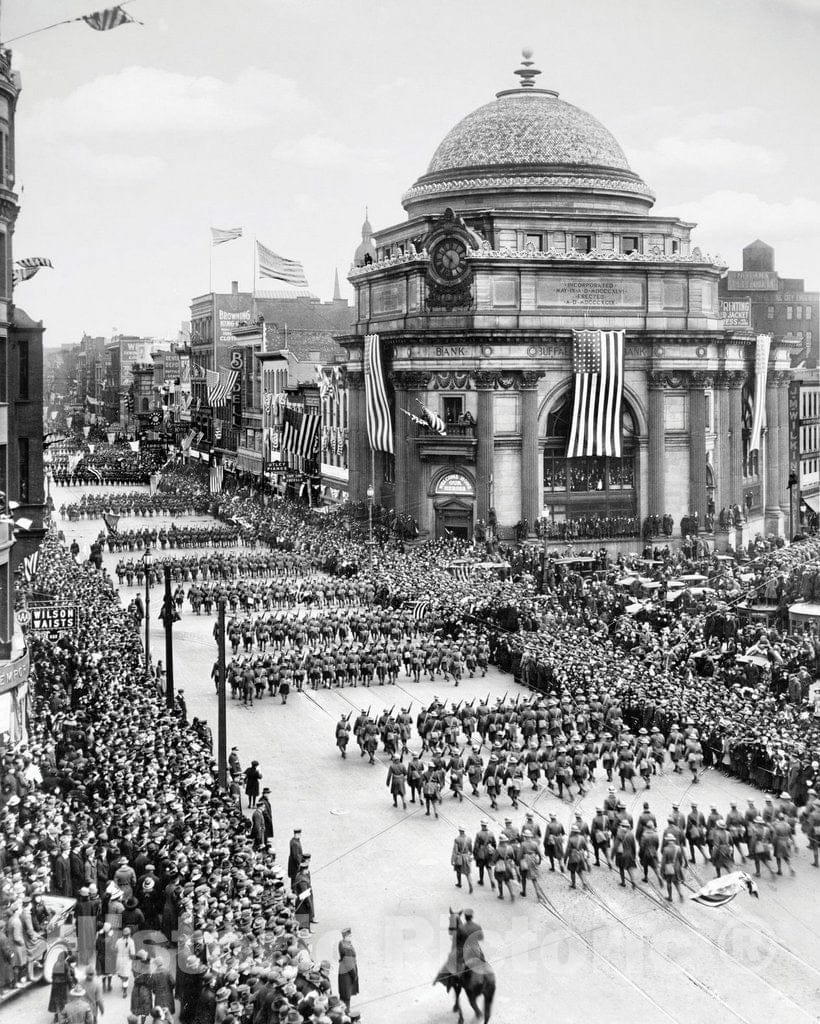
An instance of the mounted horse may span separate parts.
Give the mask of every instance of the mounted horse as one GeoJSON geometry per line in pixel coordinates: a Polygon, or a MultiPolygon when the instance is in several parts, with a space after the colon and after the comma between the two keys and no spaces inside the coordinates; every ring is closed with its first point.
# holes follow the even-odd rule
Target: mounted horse
{"type": "Polygon", "coordinates": [[[477,1001],[480,996],[484,999],[483,1024],[489,1023],[496,984],[495,974],[489,964],[485,961],[483,953],[474,939],[465,958],[465,947],[459,945],[459,914],[451,910],[449,917],[449,931],[452,936],[452,947],[449,957],[435,978],[434,984],[441,983],[448,992],[452,990],[455,994],[454,1012],[458,1013],[458,1024],[464,1024],[464,1018],[460,1005],[460,996],[463,990],[477,1018],[483,1016],[477,1001]]]}

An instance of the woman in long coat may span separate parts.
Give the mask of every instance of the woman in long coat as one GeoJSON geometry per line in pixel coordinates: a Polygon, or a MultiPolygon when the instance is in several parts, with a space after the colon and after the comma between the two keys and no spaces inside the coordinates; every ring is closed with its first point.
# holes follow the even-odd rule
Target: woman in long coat
{"type": "Polygon", "coordinates": [[[69,975],[69,968],[66,962],[66,951],[61,951],[58,956],[53,969],[48,1011],[54,1014],[55,1022],[64,1009],[67,1002],[69,989],[73,982],[69,975]]]}
{"type": "Polygon", "coordinates": [[[351,929],[346,927],[342,932],[342,939],[339,943],[338,949],[339,959],[338,992],[339,996],[349,1012],[351,997],[359,994],[359,981],[356,951],[350,939],[351,929]]]}
{"type": "Polygon", "coordinates": [[[254,808],[260,791],[259,784],[262,777],[261,773],[258,769],[258,761],[253,760],[249,768],[245,769],[245,792],[248,799],[248,808],[254,808]]]}

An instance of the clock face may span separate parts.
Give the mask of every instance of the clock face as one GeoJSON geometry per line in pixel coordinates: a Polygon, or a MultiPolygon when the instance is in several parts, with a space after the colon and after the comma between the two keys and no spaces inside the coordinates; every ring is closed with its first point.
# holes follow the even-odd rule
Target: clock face
{"type": "Polygon", "coordinates": [[[437,244],[432,253],[432,266],[437,277],[444,282],[457,282],[467,273],[468,267],[466,259],[467,252],[466,245],[458,238],[445,238],[437,244]]]}

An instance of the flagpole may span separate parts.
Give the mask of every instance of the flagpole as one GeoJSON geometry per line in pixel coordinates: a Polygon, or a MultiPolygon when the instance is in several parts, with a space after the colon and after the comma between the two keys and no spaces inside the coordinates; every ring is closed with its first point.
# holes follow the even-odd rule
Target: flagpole
{"type": "Polygon", "coordinates": [[[256,288],[257,266],[257,240],[254,234],[253,243],[252,266],[252,321],[256,322],[256,288]]]}
{"type": "Polygon", "coordinates": [[[212,269],[213,243],[213,237],[211,243],[209,247],[209,293],[213,293],[212,278],[212,269]]]}
{"type": "Polygon", "coordinates": [[[370,454],[370,484],[367,489],[368,499],[369,553],[370,551],[370,566],[373,567],[374,563],[373,515],[375,495],[375,448],[371,445],[370,454]]]}

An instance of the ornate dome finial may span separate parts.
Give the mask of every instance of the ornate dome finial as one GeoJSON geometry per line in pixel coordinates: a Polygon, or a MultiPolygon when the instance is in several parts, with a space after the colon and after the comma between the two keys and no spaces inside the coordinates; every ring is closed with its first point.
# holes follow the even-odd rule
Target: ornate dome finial
{"type": "Polygon", "coordinates": [[[520,88],[534,88],[534,79],[542,73],[539,69],[535,68],[532,60],[533,52],[531,48],[527,47],[522,50],[522,66],[514,72],[520,79],[520,88]]]}

